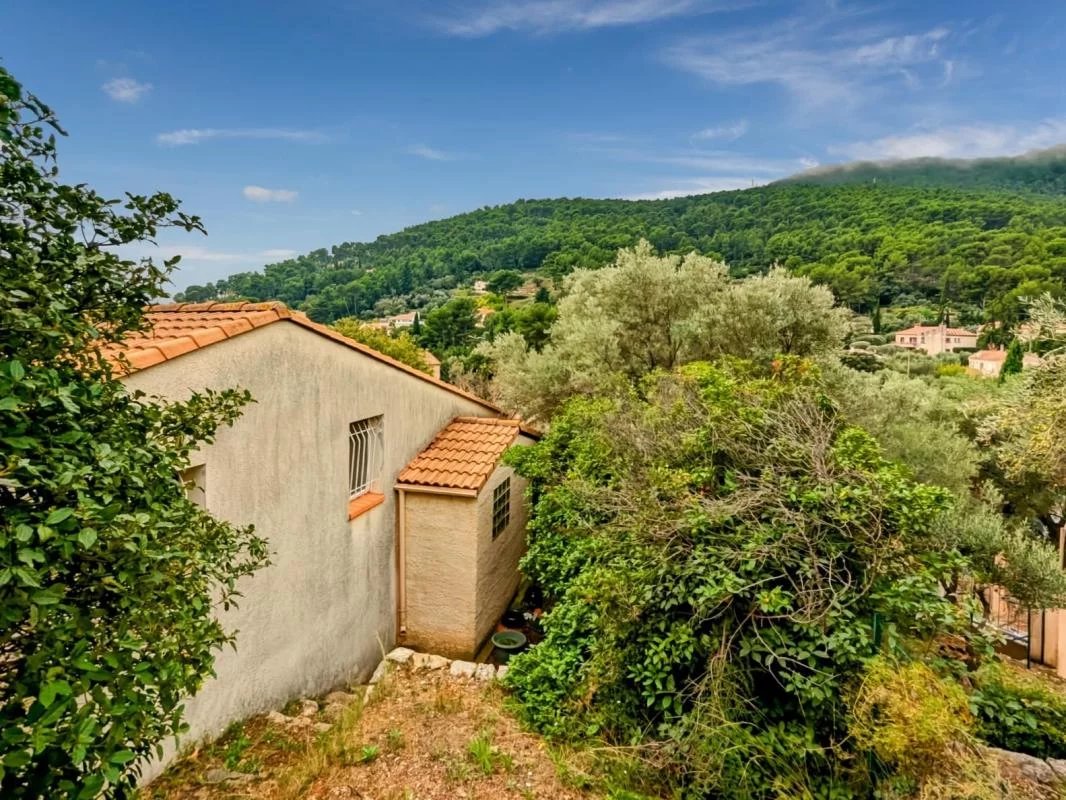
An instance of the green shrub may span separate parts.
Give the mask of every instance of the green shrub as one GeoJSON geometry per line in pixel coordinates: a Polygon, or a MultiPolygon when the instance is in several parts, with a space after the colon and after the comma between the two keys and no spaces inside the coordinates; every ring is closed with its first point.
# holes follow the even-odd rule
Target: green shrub
{"type": "Polygon", "coordinates": [[[758,798],[865,796],[865,771],[848,734],[846,699],[880,645],[898,647],[902,638],[930,636],[966,622],[940,591],[934,574],[923,566],[925,533],[949,501],[945,490],[912,481],[902,469],[884,459],[875,440],[845,423],[819,388],[818,370],[807,362],[782,357],[768,373],[747,362],[693,363],[674,373],[653,375],[636,391],[571,401],[539,445],[511,450],[507,461],[531,481],[530,546],[522,567],[554,601],[542,643],[512,660],[506,682],[513,689],[526,722],[541,732],[568,739],[599,739],[654,764],[666,787],[690,797],[758,798]]]}
{"type": "Polygon", "coordinates": [[[991,745],[1044,758],[1066,758],[1066,693],[1051,688],[1046,681],[1034,675],[1021,675],[1017,671],[994,664],[982,668],[975,676],[975,688],[970,697],[970,708],[977,721],[976,734],[991,745]]]}
{"type": "Polygon", "coordinates": [[[943,762],[953,746],[968,741],[972,722],[965,693],[957,683],[945,681],[922,662],[899,663],[879,657],[869,664],[863,681],[851,703],[851,732],[860,748],[873,751],[882,762],[891,766],[902,775],[920,783],[932,774],[943,770],[943,762]]]}

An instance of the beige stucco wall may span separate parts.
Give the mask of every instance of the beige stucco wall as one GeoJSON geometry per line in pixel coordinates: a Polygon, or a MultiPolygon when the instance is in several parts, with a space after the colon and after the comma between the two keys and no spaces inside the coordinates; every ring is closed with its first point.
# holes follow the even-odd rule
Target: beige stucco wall
{"type": "Polygon", "coordinates": [[[203,449],[207,508],[215,515],[240,524],[252,523],[269,542],[273,565],[241,582],[240,608],[221,615],[227,629],[238,629],[236,652],[228,648],[218,653],[215,677],[187,704],[188,742],[219,732],[231,721],[280,706],[293,697],[320,693],[346,680],[367,675],[394,642],[396,631],[395,493],[391,489],[396,474],[456,415],[492,416],[491,410],[288,322],[278,322],[127,377],[127,387],[179,400],[195,389],[237,387],[248,389],[255,399],[232,428],[220,430],[216,443],[203,449]],[[384,414],[384,503],[351,522],[347,519],[349,422],[384,414]]]}
{"type": "MultiPolygon", "coordinates": [[[[511,468],[500,465],[480,492],[477,502],[477,597],[474,639],[479,645],[494,631],[496,624],[510,602],[519,583],[518,563],[525,550],[525,539],[528,510],[524,495],[527,482],[515,474],[511,468]],[[509,476],[511,483],[511,510],[509,527],[493,540],[492,534],[492,502],[494,489],[509,476]]],[[[532,441],[520,436],[518,444],[528,444],[532,441]]]]}
{"type": "Polygon", "coordinates": [[[471,658],[475,643],[472,638],[476,603],[476,499],[468,497],[408,491],[406,495],[406,610],[406,634],[400,638],[405,646],[454,658],[471,658]]]}

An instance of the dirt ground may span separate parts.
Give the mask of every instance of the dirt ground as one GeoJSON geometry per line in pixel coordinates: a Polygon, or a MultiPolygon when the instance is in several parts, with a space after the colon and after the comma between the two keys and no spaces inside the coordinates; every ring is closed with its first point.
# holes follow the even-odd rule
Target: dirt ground
{"type": "Polygon", "coordinates": [[[364,708],[361,693],[341,711],[335,704],[327,710],[301,717],[295,705],[285,710],[294,716],[287,719],[259,717],[232,728],[220,740],[187,755],[141,793],[144,800],[211,800],[226,798],[253,800],[434,800],[506,798],[567,800],[597,796],[565,785],[545,743],[534,735],[524,732],[504,708],[503,695],[495,684],[450,676],[445,670],[428,671],[398,666],[378,687],[364,708]]]}

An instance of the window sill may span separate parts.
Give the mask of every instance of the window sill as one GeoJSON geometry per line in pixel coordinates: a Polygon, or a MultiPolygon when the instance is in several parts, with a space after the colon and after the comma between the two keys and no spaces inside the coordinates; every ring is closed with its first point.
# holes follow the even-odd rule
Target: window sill
{"type": "Polygon", "coordinates": [[[349,521],[353,520],[358,517],[381,504],[386,500],[383,494],[375,492],[368,492],[349,500],[348,507],[348,517],[349,521]]]}

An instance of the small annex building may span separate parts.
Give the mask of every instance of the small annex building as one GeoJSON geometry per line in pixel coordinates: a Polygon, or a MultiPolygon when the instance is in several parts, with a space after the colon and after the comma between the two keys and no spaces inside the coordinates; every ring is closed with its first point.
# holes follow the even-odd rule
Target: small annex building
{"type": "MultiPolygon", "coordinates": [[[[489,402],[347,338],[278,303],[163,304],[148,309],[148,328],[107,351],[129,390],[165,400],[182,400],[207,389],[246,388],[254,400],[233,425],[219,430],[213,443],[201,448],[182,477],[190,496],[217,517],[242,525],[252,524],[269,543],[272,564],[241,582],[239,606],[219,614],[224,628],[237,631],[236,648],[217,653],[214,678],[186,703],[187,743],[218,734],[230,723],[366,677],[400,637],[401,614],[408,610],[412,635],[439,635],[452,652],[469,653],[513,596],[524,539],[524,481],[498,462],[507,446],[532,442],[535,436],[489,402]],[[405,536],[412,549],[401,556],[405,536]]],[[[147,780],[164,767],[166,760],[147,766],[147,780]]]]}
{"type": "MultiPolygon", "coordinates": [[[[985,377],[998,377],[1006,359],[1007,352],[1002,349],[988,349],[978,351],[970,355],[968,359],[968,367],[978,375],[985,377]]],[[[1027,369],[1039,366],[1043,360],[1036,354],[1027,351],[1023,356],[1023,368],[1027,369]]]]}
{"type": "Polygon", "coordinates": [[[430,445],[401,471],[396,482],[399,499],[401,557],[399,639],[404,645],[454,658],[472,659],[486,641],[518,586],[517,562],[524,551],[526,510],[522,495],[525,483],[499,459],[513,444],[530,444],[533,440],[517,420],[459,416],[439,433],[430,445]]]}

